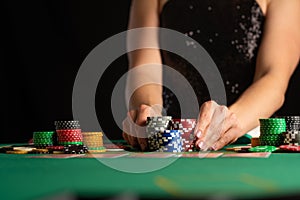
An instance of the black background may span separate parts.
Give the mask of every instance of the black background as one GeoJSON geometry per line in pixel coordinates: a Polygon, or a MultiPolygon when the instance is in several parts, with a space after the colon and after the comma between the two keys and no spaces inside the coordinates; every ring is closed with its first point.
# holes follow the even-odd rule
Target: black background
{"type": "MultiPolygon", "coordinates": [[[[39,0],[21,1],[7,0],[2,2],[4,15],[2,29],[5,35],[3,42],[4,59],[1,68],[2,103],[4,99],[2,111],[2,130],[0,136],[0,143],[11,142],[24,142],[30,140],[33,131],[44,130],[54,130],[54,120],[68,120],[73,119],[72,112],[72,90],[77,71],[85,58],[91,50],[103,41],[116,34],[127,29],[130,0],[107,1],[91,0],[86,1],[80,0],[39,0]]],[[[96,96],[98,116],[102,128],[107,131],[113,140],[121,137],[121,132],[112,119],[110,111],[110,96],[114,85],[127,69],[127,57],[124,55],[111,64],[102,77],[99,83],[96,96]]]]}
{"type": "MultiPolygon", "coordinates": [[[[33,131],[44,130],[54,130],[54,120],[72,119],[72,89],[76,74],[83,60],[93,48],[106,39],[118,33],[127,29],[130,0],[111,0],[107,1],[95,0],[36,0],[24,1],[4,0],[2,4],[3,13],[2,24],[2,44],[1,75],[2,123],[0,135],[0,143],[13,142],[27,142],[31,137],[33,131]]],[[[96,98],[96,106],[99,121],[103,130],[112,139],[121,138],[121,131],[115,124],[110,112],[110,102],[111,92],[119,78],[126,72],[128,63],[126,55],[124,55],[111,64],[99,82],[96,98]]],[[[299,88],[299,67],[292,79],[285,104],[278,114],[283,115],[300,115],[299,106],[294,106],[300,101],[299,88]]]]}

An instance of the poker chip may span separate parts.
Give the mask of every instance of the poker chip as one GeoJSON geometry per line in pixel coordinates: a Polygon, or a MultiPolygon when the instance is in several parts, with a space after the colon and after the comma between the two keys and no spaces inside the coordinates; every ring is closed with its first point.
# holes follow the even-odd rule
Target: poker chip
{"type": "Polygon", "coordinates": [[[282,145],[278,148],[280,148],[280,150],[292,152],[300,152],[300,146],[298,145],[282,145]]]}
{"type": "Polygon", "coordinates": [[[179,130],[166,130],[162,133],[158,133],[157,135],[158,151],[161,152],[181,152],[183,151],[182,144],[182,136],[181,138],[182,132],[179,130]]]}
{"type": "Polygon", "coordinates": [[[17,150],[30,152],[31,151],[37,148],[33,147],[13,147],[13,150],[17,150]]]}
{"type": "Polygon", "coordinates": [[[88,152],[88,148],[87,147],[83,145],[76,144],[74,145],[68,145],[64,146],[64,153],[67,154],[83,154],[88,152]]]}
{"type": "Polygon", "coordinates": [[[31,152],[31,153],[36,154],[48,154],[49,153],[48,149],[33,149],[31,152]]]}
{"type": "Polygon", "coordinates": [[[90,148],[88,149],[88,153],[102,153],[107,151],[108,150],[104,147],[100,147],[96,148],[90,148]]]}
{"type": "Polygon", "coordinates": [[[64,153],[64,146],[49,146],[45,148],[50,152],[48,153],[59,154],[64,153]]]}
{"type": "Polygon", "coordinates": [[[286,122],[286,130],[289,131],[300,131],[300,116],[279,116],[279,118],[284,118],[286,122]]]}
{"type": "Polygon", "coordinates": [[[264,119],[259,119],[260,125],[260,129],[259,144],[262,146],[275,146],[277,147],[283,144],[283,140],[284,138],[282,134],[282,133],[286,131],[286,122],[284,118],[268,118],[264,119]]]}
{"type": "Polygon", "coordinates": [[[253,152],[273,152],[277,150],[277,147],[273,146],[258,146],[250,148],[249,147],[248,151],[253,152]]]}
{"type": "Polygon", "coordinates": [[[288,145],[300,145],[300,131],[292,130],[294,131],[287,131],[283,133],[283,135],[284,139],[283,144],[288,145]]]}
{"type": "Polygon", "coordinates": [[[56,130],[71,129],[80,129],[80,126],[79,121],[73,120],[75,121],[56,121],[54,122],[55,128],[56,130]]]}
{"type": "Polygon", "coordinates": [[[28,152],[29,151],[21,150],[9,150],[5,152],[8,154],[27,154],[28,152]]]}

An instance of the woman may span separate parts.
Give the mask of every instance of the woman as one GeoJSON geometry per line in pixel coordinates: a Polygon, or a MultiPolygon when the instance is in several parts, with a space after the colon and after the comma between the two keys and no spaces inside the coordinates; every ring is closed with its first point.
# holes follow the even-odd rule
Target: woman
{"type": "MultiPolygon", "coordinates": [[[[194,75],[192,69],[187,62],[170,53],[153,49],[142,49],[129,53],[129,63],[131,68],[150,63],[162,63],[172,67],[184,74],[190,82],[196,93],[201,106],[195,132],[196,140],[195,145],[203,150],[211,149],[217,150],[228,144],[233,142],[246,133],[259,125],[258,118],[267,118],[271,116],[281,107],[284,101],[284,97],[290,78],[299,62],[300,50],[300,0],[201,0],[133,0],[132,3],[129,24],[129,29],[144,27],[162,27],[172,29],[183,33],[198,41],[208,52],[212,57],[222,75],[227,95],[228,105],[219,105],[214,100],[210,100],[201,76],[194,75]],[[213,141],[209,138],[217,138],[213,141]],[[217,134],[214,128],[218,129],[217,134]]],[[[163,87],[154,84],[144,86],[136,90],[132,96],[130,102],[131,108],[128,114],[137,125],[145,125],[146,118],[150,115],[152,105],[164,105],[170,107],[169,113],[178,113],[175,106],[169,103],[177,100],[162,99],[163,87]]],[[[146,139],[140,137],[134,129],[127,129],[122,135],[128,143],[135,147],[139,147],[144,151],[147,147],[146,139]]],[[[164,95],[172,98],[172,92],[165,90],[164,95]]]]}

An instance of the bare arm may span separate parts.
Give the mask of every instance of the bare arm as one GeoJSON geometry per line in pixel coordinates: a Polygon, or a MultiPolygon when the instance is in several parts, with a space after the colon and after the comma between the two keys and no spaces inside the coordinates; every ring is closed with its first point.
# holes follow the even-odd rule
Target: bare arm
{"type": "Polygon", "coordinates": [[[268,118],[281,107],[284,101],[284,97],[290,78],[296,67],[299,61],[300,51],[300,0],[270,0],[268,4],[264,34],[257,60],[254,82],[229,109],[236,114],[241,124],[243,134],[258,125],[258,118],[268,118]]]}
{"type": "MultiPolygon", "coordinates": [[[[129,29],[145,27],[159,27],[159,0],[133,0],[130,13],[129,25],[129,29]]],[[[134,92],[130,102],[131,108],[138,108],[141,104],[145,104],[150,106],[156,104],[162,105],[162,89],[161,85],[152,84],[150,85],[146,85],[138,89],[134,92]]],[[[130,68],[138,67],[138,66],[142,65],[155,63],[160,65],[162,63],[159,49],[140,49],[132,52],[128,54],[130,68]]],[[[139,40],[145,40],[150,39],[145,35],[141,35],[139,40]]],[[[162,71],[158,69],[156,72],[158,76],[162,79],[162,71]]],[[[151,38],[154,42],[158,42],[158,38],[151,38]]]]}
{"type": "MultiPolygon", "coordinates": [[[[159,49],[150,49],[142,48],[128,53],[129,63],[129,69],[135,69],[130,71],[138,71],[138,73],[133,73],[133,75],[128,76],[126,87],[127,92],[130,91],[134,91],[130,99],[128,116],[123,122],[123,137],[128,143],[134,147],[140,148],[143,150],[147,150],[147,137],[143,128],[137,128],[137,126],[143,126],[146,124],[146,120],[148,116],[160,114],[163,105],[162,94],[162,69],[161,65],[162,63],[159,49]],[[160,83],[158,84],[143,84],[143,79],[151,79],[149,80],[155,79],[154,83],[160,83]],[[156,64],[155,70],[150,64],[156,64]],[[142,86],[135,90],[138,84],[142,86]]],[[[147,27],[159,27],[159,0],[133,0],[132,3],[130,13],[129,25],[128,29],[131,29],[147,27]]],[[[158,39],[157,34],[147,31],[134,36],[129,34],[128,44],[139,42],[150,42],[158,45],[158,39]]]]}
{"type": "Polygon", "coordinates": [[[225,145],[234,141],[239,137],[246,133],[250,130],[259,125],[259,118],[268,118],[282,106],[285,94],[290,78],[296,67],[299,61],[300,53],[300,0],[268,0],[265,29],[261,45],[259,49],[254,80],[253,84],[247,89],[233,105],[228,108],[211,101],[204,103],[201,107],[198,122],[195,131],[197,139],[196,144],[200,149],[205,150],[211,147],[216,151],[225,145]]]}

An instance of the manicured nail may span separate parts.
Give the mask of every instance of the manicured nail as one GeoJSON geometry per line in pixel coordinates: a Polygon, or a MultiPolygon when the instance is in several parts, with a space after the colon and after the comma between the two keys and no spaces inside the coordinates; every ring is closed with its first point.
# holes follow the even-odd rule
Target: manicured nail
{"type": "Polygon", "coordinates": [[[214,144],[211,148],[215,151],[217,150],[217,146],[215,145],[214,144]]]}
{"type": "Polygon", "coordinates": [[[200,138],[202,133],[201,131],[198,131],[196,135],[199,139],[200,138]]]}
{"type": "Polygon", "coordinates": [[[203,141],[201,141],[198,146],[201,150],[205,149],[206,147],[206,146],[203,141]]]}

